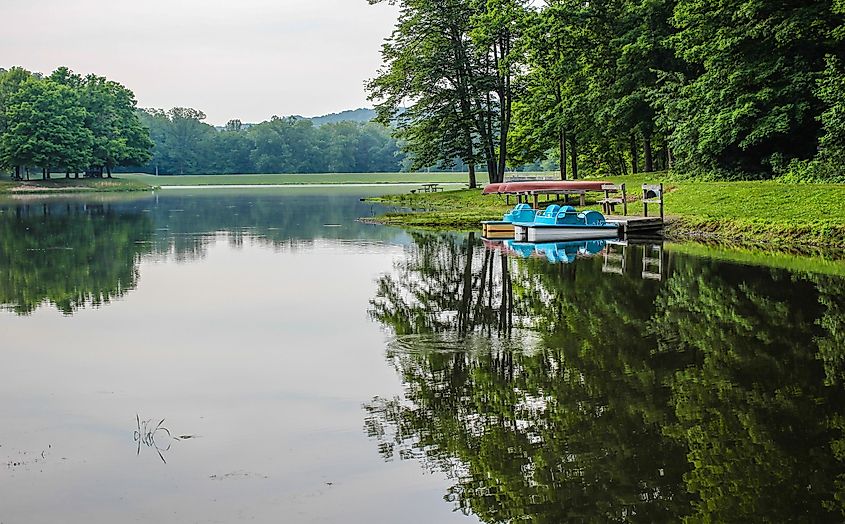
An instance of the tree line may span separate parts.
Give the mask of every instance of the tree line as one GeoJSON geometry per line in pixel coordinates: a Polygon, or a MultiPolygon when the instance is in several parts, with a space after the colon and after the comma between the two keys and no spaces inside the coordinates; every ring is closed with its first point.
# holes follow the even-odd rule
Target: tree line
{"type": "Polygon", "coordinates": [[[51,178],[51,173],[62,170],[68,178],[72,172],[77,179],[80,172],[91,177],[111,177],[113,168],[142,164],[149,159],[152,146],[148,131],[141,123],[136,112],[136,101],[132,92],[117,82],[92,74],[83,77],[62,66],[47,77],[18,67],[7,70],[0,69],[0,170],[12,170],[14,179],[30,178],[30,169],[40,169],[43,180],[51,178]]]}
{"type": "MultiPolygon", "coordinates": [[[[834,0],[764,2],[747,0],[592,0],[369,0],[372,4],[388,2],[401,6],[394,32],[382,47],[383,66],[367,85],[381,122],[394,122],[415,167],[460,159],[470,166],[484,165],[491,182],[501,181],[507,168],[552,157],[558,160],[561,179],[589,173],[617,175],[668,169],[694,176],[764,178],[787,175],[799,180],[844,179],[837,165],[845,156],[844,3],[834,0]]],[[[475,171],[470,167],[470,184],[475,184],[475,171]]]]}
{"type": "Polygon", "coordinates": [[[259,124],[244,124],[234,119],[221,129],[205,123],[205,113],[191,108],[139,109],[133,92],[121,84],[93,74],[82,76],[63,66],[49,75],[13,67],[0,70],[0,172],[11,173],[13,180],[29,179],[34,169],[45,181],[57,172],[64,172],[66,177],[110,177],[113,171],[142,171],[161,174],[368,172],[394,172],[406,169],[405,156],[387,128],[377,123],[345,121],[331,122],[319,125],[303,117],[275,117],[259,124]]]}
{"type": "Polygon", "coordinates": [[[176,107],[167,111],[159,109],[145,109],[140,112],[140,120],[149,130],[155,145],[152,157],[148,162],[134,168],[150,173],[171,174],[274,173],[396,172],[402,170],[404,159],[396,140],[385,126],[368,122],[340,121],[317,125],[308,119],[300,117],[274,117],[258,124],[245,124],[238,120],[231,120],[221,129],[204,122],[206,115],[197,109],[176,107]]]}

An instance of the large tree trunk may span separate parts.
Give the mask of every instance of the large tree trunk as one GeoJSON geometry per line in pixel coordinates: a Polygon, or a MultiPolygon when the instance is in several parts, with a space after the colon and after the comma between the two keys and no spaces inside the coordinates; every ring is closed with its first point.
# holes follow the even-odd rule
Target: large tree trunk
{"type": "Polygon", "coordinates": [[[560,131],[558,136],[559,154],[559,164],[561,180],[567,180],[567,159],[566,136],[566,132],[560,131]]]}
{"type": "Polygon", "coordinates": [[[571,148],[571,153],[572,175],[573,179],[578,179],[578,172],[577,149],[577,140],[575,134],[572,134],[570,141],[571,148]]]}
{"type": "Polygon", "coordinates": [[[651,136],[645,136],[644,141],[645,168],[644,171],[649,173],[654,171],[653,162],[652,141],[651,136]]]}
{"type": "Polygon", "coordinates": [[[112,177],[111,169],[109,165],[106,165],[107,178],[111,179],[112,177]]]}
{"type": "Polygon", "coordinates": [[[468,153],[469,161],[466,162],[468,167],[469,185],[469,189],[475,189],[477,186],[475,167],[475,154],[471,134],[468,128],[464,130],[464,137],[466,144],[466,148],[468,153]]]}
{"type": "Polygon", "coordinates": [[[46,168],[42,168],[42,180],[47,180],[47,170],[46,168]]]}
{"type": "Polygon", "coordinates": [[[15,166],[15,180],[21,180],[21,171],[20,166],[15,166]]]}
{"type": "Polygon", "coordinates": [[[638,152],[636,134],[632,132],[630,142],[631,140],[630,149],[631,159],[632,173],[637,174],[639,170],[639,165],[638,152]]]}

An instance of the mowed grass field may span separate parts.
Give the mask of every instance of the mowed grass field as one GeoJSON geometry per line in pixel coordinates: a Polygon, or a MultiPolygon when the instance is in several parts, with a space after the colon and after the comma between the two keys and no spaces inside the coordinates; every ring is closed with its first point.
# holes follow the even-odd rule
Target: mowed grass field
{"type": "Polygon", "coordinates": [[[466,184],[469,176],[465,173],[431,173],[419,172],[417,173],[359,173],[295,174],[250,174],[228,175],[175,175],[157,176],[145,174],[124,174],[116,175],[121,178],[145,183],[154,186],[192,186],[215,185],[291,185],[314,184],[351,184],[430,183],[455,183],[466,184]]]}

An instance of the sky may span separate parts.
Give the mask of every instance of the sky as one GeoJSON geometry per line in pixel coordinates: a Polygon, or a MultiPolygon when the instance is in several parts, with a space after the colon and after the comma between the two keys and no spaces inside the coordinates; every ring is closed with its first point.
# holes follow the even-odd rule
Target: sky
{"type": "Polygon", "coordinates": [[[222,124],[236,117],[245,122],[260,122],[274,115],[314,116],[368,106],[363,82],[374,76],[380,64],[380,48],[396,21],[396,9],[384,3],[372,6],[365,0],[0,0],[0,17],[5,21],[0,36],[0,67],[20,66],[47,74],[63,64],[82,74],[94,73],[119,82],[134,91],[140,107],[192,107],[206,113],[208,124],[222,124]]]}

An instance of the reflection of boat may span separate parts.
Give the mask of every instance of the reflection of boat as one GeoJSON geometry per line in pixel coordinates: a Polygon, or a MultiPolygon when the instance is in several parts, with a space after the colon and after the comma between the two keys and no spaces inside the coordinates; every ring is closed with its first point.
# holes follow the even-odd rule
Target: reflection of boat
{"type": "Polygon", "coordinates": [[[580,212],[570,206],[551,205],[542,213],[536,215],[532,221],[514,222],[514,239],[519,241],[538,242],[547,242],[584,239],[614,238],[618,236],[618,224],[606,222],[604,215],[596,211],[591,210],[580,212]]]}
{"type": "Polygon", "coordinates": [[[575,261],[578,256],[592,256],[601,253],[607,243],[603,240],[578,241],[570,242],[544,243],[539,244],[509,240],[503,243],[511,253],[523,258],[528,258],[532,256],[541,256],[553,263],[570,263],[575,261]]]}
{"type": "Polygon", "coordinates": [[[512,240],[508,240],[503,243],[506,245],[509,251],[510,252],[517,255],[523,258],[528,258],[535,254],[535,244],[532,244],[523,242],[519,242],[512,240]]]}

